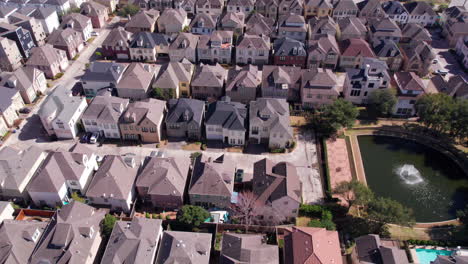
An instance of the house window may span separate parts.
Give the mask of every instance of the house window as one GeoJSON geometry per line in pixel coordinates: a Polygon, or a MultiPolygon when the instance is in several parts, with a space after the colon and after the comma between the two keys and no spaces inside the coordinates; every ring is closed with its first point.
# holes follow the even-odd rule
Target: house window
{"type": "Polygon", "coordinates": [[[360,92],[362,91],[358,90],[351,90],[351,91],[350,95],[353,96],[360,96],[360,92]]]}
{"type": "Polygon", "coordinates": [[[150,127],[149,129],[151,133],[156,133],[156,128],[154,127],[150,127]]]}
{"type": "Polygon", "coordinates": [[[374,88],[374,85],[376,84],[372,83],[369,83],[368,88],[374,88]]]}

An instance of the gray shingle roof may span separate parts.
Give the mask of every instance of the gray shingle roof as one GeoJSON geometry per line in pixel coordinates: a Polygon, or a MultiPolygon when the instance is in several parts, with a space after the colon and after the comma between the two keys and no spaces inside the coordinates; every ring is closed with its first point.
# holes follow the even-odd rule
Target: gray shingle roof
{"type": "Polygon", "coordinates": [[[179,25],[183,25],[184,21],[187,17],[187,12],[183,9],[175,9],[169,8],[171,9],[165,9],[162,14],[158,19],[158,23],[164,23],[168,25],[175,24],[179,25]]]}
{"type": "Polygon", "coordinates": [[[210,158],[207,159],[203,156],[199,156],[195,161],[192,174],[191,182],[188,194],[193,195],[221,196],[231,198],[234,185],[235,164],[231,162],[223,162],[223,156],[218,157],[215,161],[210,158]]]}
{"type": "Polygon", "coordinates": [[[110,93],[107,93],[102,95],[94,97],[85,111],[82,116],[82,118],[97,120],[98,123],[117,123],[121,115],[125,110],[129,103],[129,99],[120,98],[111,96],[110,93]]]}
{"type": "Polygon", "coordinates": [[[166,121],[168,123],[190,122],[194,122],[199,125],[201,125],[205,107],[205,102],[200,100],[184,98],[177,99],[171,99],[169,102],[169,109],[166,121]],[[185,120],[184,116],[188,116],[188,120],[185,120]]]}
{"type": "Polygon", "coordinates": [[[289,118],[290,114],[289,110],[289,106],[285,99],[269,98],[257,98],[257,100],[250,102],[249,116],[250,124],[259,124],[260,127],[269,127],[270,131],[277,133],[283,134],[285,138],[293,139],[293,133],[289,118]],[[266,115],[269,118],[265,118],[266,115]]]}
{"type": "Polygon", "coordinates": [[[349,17],[338,20],[338,24],[342,35],[343,34],[349,34],[360,35],[364,36],[367,32],[367,28],[364,24],[360,18],[354,17],[349,17]]]}
{"type": "MultiPolygon", "coordinates": [[[[332,89],[336,88],[337,84],[337,78],[335,74],[330,69],[324,70],[321,69],[316,71],[312,70],[305,70],[302,76],[302,86],[303,88],[312,89],[332,89]]],[[[340,92],[336,91],[334,91],[338,93],[340,92]]]]}
{"type": "Polygon", "coordinates": [[[71,26],[71,28],[72,28],[81,32],[86,28],[91,20],[90,18],[81,14],[77,13],[72,13],[68,15],[67,15],[62,18],[62,22],[59,28],[63,28],[71,26]]]}
{"type": "Polygon", "coordinates": [[[307,55],[304,42],[293,39],[287,37],[285,38],[280,38],[275,40],[274,45],[274,55],[277,56],[305,56],[307,55]]]}
{"type": "Polygon", "coordinates": [[[236,102],[231,102],[226,98],[227,101],[222,100],[211,103],[208,108],[206,120],[206,125],[220,125],[224,128],[228,129],[233,130],[245,131],[245,119],[247,114],[246,105],[236,102]]]}
{"type": "Polygon", "coordinates": [[[130,47],[133,48],[154,48],[157,46],[164,46],[168,47],[170,44],[171,38],[165,34],[157,33],[143,32],[139,32],[133,36],[133,39],[130,43],[130,47]]]}
{"type": "Polygon", "coordinates": [[[163,235],[160,245],[156,263],[159,264],[180,263],[203,264],[208,264],[210,257],[212,235],[208,233],[180,232],[178,231],[166,231],[163,235]]]}
{"type": "Polygon", "coordinates": [[[33,146],[21,151],[8,146],[0,150],[0,182],[5,182],[2,188],[7,189],[19,190],[19,187],[23,182],[25,178],[31,171],[34,165],[43,153],[43,151],[37,147],[33,146]]]}
{"type": "Polygon", "coordinates": [[[140,125],[142,121],[146,118],[152,122],[156,125],[159,124],[160,119],[164,115],[166,107],[166,102],[159,100],[150,98],[152,99],[148,99],[131,103],[129,105],[126,112],[121,116],[120,121],[122,123],[129,124],[133,123],[134,124],[140,125]]]}
{"type": "Polygon", "coordinates": [[[86,82],[93,81],[116,83],[119,81],[128,65],[128,64],[119,63],[113,62],[107,62],[93,61],[90,65],[81,78],[81,80],[86,82]]]}
{"type": "Polygon", "coordinates": [[[104,158],[104,159],[98,170],[95,174],[86,192],[86,197],[108,197],[123,200],[127,200],[133,188],[134,182],[136,178],[139,166],[134,167],[128,166],[121,156],[109,155],[104,158]]]}
{"type": "Polygon", "coordinates": [[[340,11],[347,11],[354,10],[359,11],[359,9],[356,4],[353,0],[340,0],[335,4],[334,9],[335,12],[340,11]]]}
{"type": "Polygon", "coordinates": [[[133,34],[132,33],[127,31],[122,27],[119,27],[112,29],[107,38],[103,41],[102,46],[116,46],[129,47],[129,42],[133,34]]]}
{"type": "Polygon", "coordinates": [[[263,34],[269,36],[275,30],[273,26],[275,22],[273,19],[265,17],[259,13],[257,12],[251,15],[247,20],[246,25],[246,34],[255,35],[259,35],[263,34]]]}
{"type": "Polygon", "coordinates": [[[260,85],[261,81],[261,77],[259,77],[259,73],[257,66],[253,65],[249,65],[243,68],[234,68],[229,70],[227,80],[226,91],[234,91],[238,89],[238,87],[251,88],[256,90],[259,85],[260,85]]]}
{"type": "Polygon", "coordinates": [[[199,37],[196,35],[189,33],[179,33],[175,40],[174,40],[170,46],[170,50],[173,50],[190,48],[194,51],[198,43],[199,37]],[[184,43],[184,45],[181,44],[184,43]]]}
{"type": "Polygon", "coordinates": [[[67,28],[65,29],[57,29],[50,34],[48,38],[47,43],[52,45],[55,46],[63,46],[67,47],[71,45],[71,43],[75,43],[76,46],[82,45],[83,41],[82,34],[78,32],[78,31],[71,28],[67,28]]]}
{"type": "Polygon", "coordinates": [[[19,93],[18,89],[5,87],[0,86],[0,111],[4,112],[5,111],[11,106],[13,102],[13,98],[17,96],[19,93]]]}
{"type": "Polygon", "coordinates": [[[382,40],[382,41],[374,43],[373,48],[375,54],[379,57],[396,57],[401,55],[401,53],[397,45],[394,41],[390,40],[382,40]]]}
{"type": "Polygon", "coordinates": [[[155,254],[157,250],[159,239],[158,235],[162,232],[162,220],[135,217],[130,221],[117,221],[114,227],[102,259],[100,263],[104,264],[127,263],[125,264],[153,263],[155,254]]]}
{"type": "Polygon", "coordinates": [[[275,245],[268,245],[263,242],[263,236],[256,234],[236,234],[224,233],[222,240],[221,259],[220,264],[236,263],[255,264],[253,263],[274,264],[278,264],[279,260],[278,247],[275,245]]]}
{"type": "Polygon", "coordinates": [[[156,22],[159,17],[159,11],[153,9],[151,10],[142,10],[138,12],[138,13],[131,17],[131,20],[126,24],[125,28],[151,28],[156,22]]]}
{"type": "Polygon", "coordinates": [[[172,157],[168,158],[163,158],[153,157],[148,160],[140,174],[138,176],[136,183],[136,187],[148,188],[147,194],[152,195],[159,195],[176,196],[183,197],[189,171],[190,163],[190,159],[186,158],[180,158],[176,159],[172,157]]]}
{"type": "Polygon", "coordinates": [[[424,91],[425,86],[420,77],[418,76],[413,72],[396,72],[394,75],[395,82],[397,83],[398,88],[399,88],[403,90],[407,90],[424,91]]]}
{"type": "Polygon", "coordinates": [[[431,35],[428,30],[421,25],[416,23],[408,23],[403,27],[402,32],[402,37],[405,38],[409,39],[411,41],[432,41],[432,39],[431,35]]]}
{"type": "Polygon", "coordinates": [[[227,76],[227,70],[217,63],[216,65],[206,65],[202,64],[198,66],[191,83],[191,86],[214,87],[223,87],[224,82],[227,76]]]}
{"type": "Polygon", "coordinates": [[[417,1],[413,2],[404,4],[404,6],[408,11],[410,15],[423,15],[427,13],[430,16],[435,16],[436,14],[434,10],[432,8],[427,2],[421,1],[417,1]]]}
{"type": "Polygon", "coordinates": [[[38,112],[38,115],[42,117],[49,117],[52,113],[56,113],[55,117],[61,120],[68,122],[75,113],[82,103],[84,98],[72,96],[69,92],[62,89],[56,89],[53,93],[48,96],[47,97],[38,112]]]}
{"type": "Polygon", "coordinates": [[[216,23],[217,17],[214,17],[209,14],[203,13],[197,13],[193,19],[190,24],[190,28],[216,28],[216,23]]]}
{"type": "Polygon", "coordinates": [[[386,14],[391,15],[400,15],[406,12],[408,12],[402,3],[398,1],[390,1],[382,3],[382,7],[386,14]]]}
{"type": "Polygon", "coordinates": [[[34,264],[41,264],[44,260],[52,263],[85,263],[89,256],[97,236],[99,236],[100,223],[107,211],[97,209],[79,202],[73,201],[69,204],[65,205],[57,212],[49,225],[48,225],[43,238],[33,254],[29,263],[34,264]]]}
{"type": "Polygon", "coordinates": [[[46,44],[40,47],[33,47],[31,50],[31,55],[27,62],[26,61],[26,65],[37,66],[43,66],[50,67],[51,64],[56,63],[60,63],[65,55],[65,51],[54,48],[51,44],[46,44]]]}
{"type": "Polygon", "coordinates": [[[192,75],[192,64],[188,62],[170,62],[164,66],[160,71],[160,73],[153,85],[154,87],[170,89],[178,89],[180,82],[184,82],[189,83],[191,79],[192,75]]]}
{"type": "Polygon", "coordinates": [[[142,89],[146,92],[154,80],[154,76],[158,73],[160,66],[152,64],[145,64],[137,62],[132,62],[129,66],[116,86],[117,90],[120,88],[129,89],[142,89]]]}
{"type": "Polygon", "coordinates": [[[252,35],[244,34],[240,41],[238,42],[237,47],[238,48],[243,48],[258,49],[269,50],[271,45],[269,37],[268,37],[264,35],[257,36],[259,35],[252,35]]]}

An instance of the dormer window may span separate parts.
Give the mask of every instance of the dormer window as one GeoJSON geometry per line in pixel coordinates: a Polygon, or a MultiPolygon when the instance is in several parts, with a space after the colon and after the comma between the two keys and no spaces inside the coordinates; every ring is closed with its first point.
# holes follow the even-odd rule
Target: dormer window
{"type": "Polygon", "coordinates": [[[41,232],[37,229],[36,229],[31,238],[33,240],[31,241],[37,242],[38,238],[39,239],[41,232]]]}

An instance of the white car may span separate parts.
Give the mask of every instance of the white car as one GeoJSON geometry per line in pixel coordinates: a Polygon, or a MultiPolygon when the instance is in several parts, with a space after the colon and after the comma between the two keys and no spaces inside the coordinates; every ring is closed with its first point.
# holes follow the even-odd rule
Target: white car
{"type": "Polygon", "coordinates": [[[91,36],[99,36],[99,33],[95,31],[93,31],[92,33],[91,31],[91,36]]]}
{"type": "Polygon", "coordinates": [[[435,71],[434,74],[444,76],[449,73],[447,72],[449,71],[443,70],[441,70],[439,69],[435,71]]]}

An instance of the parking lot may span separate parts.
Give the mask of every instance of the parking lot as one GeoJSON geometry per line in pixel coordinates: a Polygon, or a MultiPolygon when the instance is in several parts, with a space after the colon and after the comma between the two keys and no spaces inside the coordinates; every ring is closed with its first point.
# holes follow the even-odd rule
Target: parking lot
{"type": "Polygon", "coordinates": [[[458,62],[455,57],[453,53],[449,51],[448,42],[441,36],[440,29],[436,29],[434,30],[430,30],[431,35],[433,40],[431,45],[436,56],[437,63],[432,65],[432,71],[435,72],[438,70],[446,71],[448,72],[446,76],[447,79],[455,75],[460,75],[466,79],[464,80],[468,80],[468,76],[458,62]]]}

